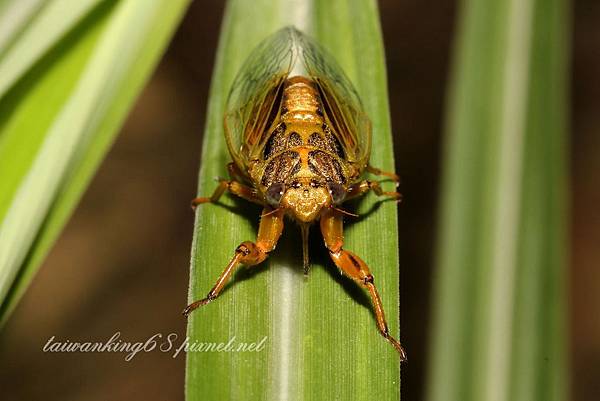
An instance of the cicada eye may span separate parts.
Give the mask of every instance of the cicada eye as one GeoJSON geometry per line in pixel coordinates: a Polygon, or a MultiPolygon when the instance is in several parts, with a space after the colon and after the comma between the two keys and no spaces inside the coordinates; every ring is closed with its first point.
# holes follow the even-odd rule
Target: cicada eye
{"type": "Polygon", "coordinates": [[[346,194],[346,191],[342,185],[335,183],[331,182],[327,184],[334,205],[335,204],[339,204],[343,202],[345,198],[346,194]]]}
{"type": "Polygon", "coordinates": [[[283,183],[276,183],[272,185],[267,189],[266,194],[267,201],[270,205],[274,206],[278,206],[281,199],[284,193],[285,188],[283,183]]]}

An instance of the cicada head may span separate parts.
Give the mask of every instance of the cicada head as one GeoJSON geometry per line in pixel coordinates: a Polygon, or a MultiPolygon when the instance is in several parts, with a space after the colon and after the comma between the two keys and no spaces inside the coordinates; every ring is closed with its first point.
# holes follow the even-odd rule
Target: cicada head
{"type": "Polygon", "coordinates": [[[311,223],[319,218],[322,210],[337,205],[343,201],[346,193],[342,186],[334,183],[324,183],[314,179],[299,178],[287,186],[280,184],[273,184],[267,191],[267,200],[273,207],[284,209],[290,216],[303,223],[311,223]]]}

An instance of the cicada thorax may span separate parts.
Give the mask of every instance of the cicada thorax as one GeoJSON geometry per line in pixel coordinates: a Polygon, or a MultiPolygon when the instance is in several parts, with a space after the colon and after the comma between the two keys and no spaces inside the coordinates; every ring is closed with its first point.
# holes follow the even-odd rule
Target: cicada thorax
{"type": "Polygon", "coordinates": [[[354,167],[346,161],[342,146],[324,116],[322,103],[318,92],[310,79],[304,77],[296,76],[286,80],[283,86],[279,112],[265,135],[266,140],[261,152],[260,157],[252,167],[251,174],[256,186],[272,204],[279,201],[278,197],[285,196],[284,202],[289,209],[296,212],[294,216],[303,221],[312,220],[318,217],[318,211],[324,206],[336,203],[337,199],[332,199],[331,187],[339,188],[338,192],[346,190],[354,173],[354,167]]]}

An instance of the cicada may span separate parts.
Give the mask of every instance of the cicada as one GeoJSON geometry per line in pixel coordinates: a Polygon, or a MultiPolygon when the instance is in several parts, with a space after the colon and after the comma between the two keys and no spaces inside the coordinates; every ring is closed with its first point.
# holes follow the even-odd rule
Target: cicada
{"type": "Polygon", "coordinates": [[[316,42],[293,27],[286,27],[268,37],[253,50],[234,80],[226,105],[224,128],[228,149],[233,161],[227,165],[230,179],[220,181],[212,196],[195,198],[192,207],[209,202],[217,202],[225,191],[262,206],[263,210],[255,242],[245,241],[238,246],[227,266],[205,298],[192,303],[182,312],[187,316],[191,311],[216,299],[236,269],[241,265],[252,266],[263,262],[275,248],[284,228],[284,217],[290,218],[299,224],[302,236],[304,272],[309,273],[308,236],[310,226],[318,222],[328,252],[335,265],[346,275],[368,290],[374,306],[378,330],[398,351],[402,359],[406,358],[403,348],[389,332],[379,294],[368,266],[359,256],[344,248],[343,215],[350,214],[339,207],[342,203],[371,191],[400,201],[400,193],[383,191],[379,182],[362,178],[365,172],[388,177],[398,183],[398,176],[373,167],[369,164],[371,145],[371,124],[354,87],[333,58],[316,42]]]}

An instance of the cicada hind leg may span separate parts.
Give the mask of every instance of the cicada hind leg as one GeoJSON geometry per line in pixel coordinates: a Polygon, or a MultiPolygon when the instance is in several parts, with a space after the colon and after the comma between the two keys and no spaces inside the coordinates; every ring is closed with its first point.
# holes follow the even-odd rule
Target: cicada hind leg
{"type": "Polygon", "coordinates": [[[246,241],[241,243],[235,250],[234,255],[205,298],[193,302],[184,309],[183,313],[186,317],[194,310],[201,306],[205,305],[218,297],[234,273],[240,265],[251,266],[257,265],[267,259],[269,252],[274,249],[283,230],[283,211],[279,211],[272,213],[269,208],[264,208],[259,227],[256,242],[246,241]]]}
{"type": "Polygon", "coordinates": [[[381,300],[375,285],[373,276],[365,262],[352,252],[343,249],[343,223],[342,214],[335,210],[329,210],[321,217],[320,226],[325,243],[331,258],[337,267],[347,276],[363,287],[367,289],[371,297],[376,317],[377,326],[380,333],[398,352],[402,361],[406,360],[406,354],[399,341],[394,338],[389,332],[381,300]]]}

